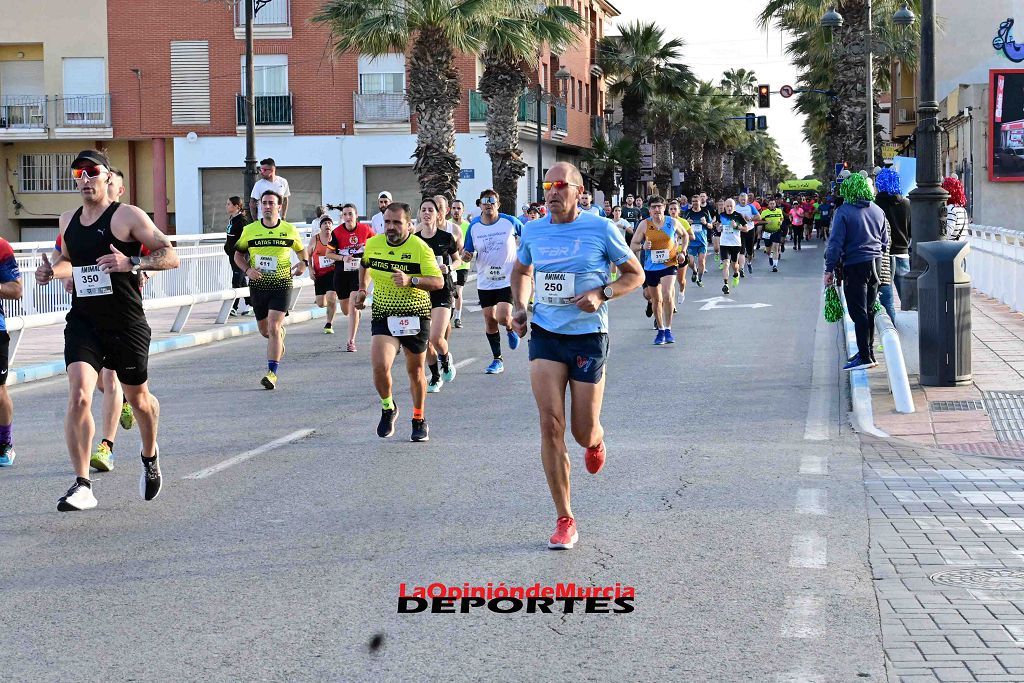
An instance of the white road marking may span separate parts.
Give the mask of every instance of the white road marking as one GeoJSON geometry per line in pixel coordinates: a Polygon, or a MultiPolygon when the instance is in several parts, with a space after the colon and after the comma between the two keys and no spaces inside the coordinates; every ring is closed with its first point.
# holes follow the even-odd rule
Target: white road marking
{"type": "Polygon", "coordinates": [[[707,299],[699,300],[696,303],[705,303],[699,310],[701,311],[727,309],[746,308],[752,308],[754,309],[767,307],[771,307],[771,304],[762,303],[740,304],[736,303],[735,300],[725,297],[718,296],[707,299]]]}
{"type": "Polygon", "coordinates": [[[474,362],[478,360],[475,356],[470,358],[467,358],[457,362],[454,366],[455,369],[461,369],[461,368],[469,365],[474,362]]]}
{"type": "MultiPolygon", "coordinates": [[[[826,441],[829,437],[829,423],[831,400],[830,359],[832,355],[830,340],[830,327],[820,314],[815,327],[813,358],[809,401],[805,425],[804,440],[817,441],[826,441]]],[[[818,310],[822,310],[824,306],[825,291],[822,289],[818,310]]]]}
{"type": "Polygon", "coordinates": [[[251,450],[234,456],[212,466],[185,476],[183,479],[203,479],[242,462],[312,434],[315,429],[303,429],[294,432],[251,450]]]}
{"type": "Polygon", "coordinates": [[[793,540],[792,553],[789,566],[796,568],[823,569],[827,566],[827,540],[815,532],[795,536],[793,540]]]}
{"type": "Polygon", "coordinates": [[[824,456],[807,454],[802,457],[799,474],[804,475],[823,475],[827,474],[827,462],[824,456]]]}
{"type": "Polygon", "coordinates": [[[777,679],[778,683],[822,683],[824,680],[821,675],[811,672],[805,667],[800,668],[780,675],[777,679]]]}
{"type": "Polygon", "coordinates": [[[818,617],[819,605],[817,598],[811,595],[794,596],[788,603],[781,627],[781,636],[785,638],[793,638],[808,639],[817,637],[821,631],[818,617]]]}
{"type": "Polygon", "coordinates": [[[475,305],[473,306],[468,306],[467,310],[470,312],[478,312],[482,311],[482,307],[478,306],[479,305],[475,305]]]}
{"type": "Polygon", "coordinates": [[[826,491],[822,489],[810,489],[802,488],[797,491],[796,514],[817,515],[827,515],[827,508],[826,491]]]}

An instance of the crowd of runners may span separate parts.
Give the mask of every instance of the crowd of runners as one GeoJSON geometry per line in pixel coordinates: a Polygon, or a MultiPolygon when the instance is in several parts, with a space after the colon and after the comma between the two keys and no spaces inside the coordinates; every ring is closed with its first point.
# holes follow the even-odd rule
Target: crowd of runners
{"type": "MultiPolygon", "coordinates": [[[[249,286],[250,296],[237,304],[237,314],[253,314],[266,344],[267,371],[258,381],[267,390],[278,388],[294,279],[311,269],[317,304],[327,309],[324,334],[335,334],[339,307],[345,322],[346,352],[356,353],[362,313],[369,308],[371,380],[382,404],[377,436],[392,437],[401,411],[392,391],[392,367],[402,355],[411,390],[411,441],[427,441],[426,394],[439,392],[457,378],[453,334],[464,320],[463,290],[473,266],[486,340],[493,357],[484,372],[493,376],[504,372],[503,352],[516,352],[527,338],[531,381],[540,421],[541,459],[558,518],[550,548],[571,548],[579,536],[570,503],[570,461],[565,442],[566,425],[584,453],[585,468],[596,475],[608,457],[600,420],[608,345],[608,302],[642,286],[647,315],[655,320],[655,345],[673,344],[672,321],[690,286],[703,287],[709,266],[721,272],[723,293],[729,294],[753,272],[758,250],[764,249],[771,272],[777,272],[788,242],[799,251],[804,240],[827,237],[832,198],[754,198],[744,194],[711,201],[706,193],[676,198],[626,196],[622,205],[594,206],[578,168],[562,161],[546,172],[544,203],[524,207],[520,218],[501,211],[504,200],[492,189],[475,198],[471,219],[464,202],[435,196],[411,207],[380,191],[376,215],[361,222],[356,204],[341,204],[338,224],[327,210],[320,211],[308,241],[283,218],[290,190],[268,162],[248,204],[260,217],[248,221],[240,197],[226,201],[230,219],[225,247],[232,264],[234,286],[249,286]],[[564,399],[571,388],[572,409],[567,418],[564,399]]],[[[117,428],[138,425],[142,441],[140,493],[145,500],[155,500],[163,485],[157,442],[160,404],[148,389],[149,326],[143,311],[141,288],[146,272],[175,268],[179,261],[172,244],[141,209],[119,202],[124,180],[102,153],[87,149],[72,162],[72,175],[82,196],[82,206],[61,216],[56,245],[34,272],[39,286],[59,279],[73,296],[65,331],[65,359],[70,389],[65,438],[76,481],[58,501],[58,511],[84,511],[97,506],[91,471],[111,471],[117,428]],[[93,447],[96,430],[91,409],[95,389],[103,392],[101,440],[93,447]]],[[[0,467],[14,464],[11,400],[6,390],[8,338],[0,317],[0,467]]],[[[0,239],[0,298],[20,299],[23,284],[10,244],[0,239]]]]}

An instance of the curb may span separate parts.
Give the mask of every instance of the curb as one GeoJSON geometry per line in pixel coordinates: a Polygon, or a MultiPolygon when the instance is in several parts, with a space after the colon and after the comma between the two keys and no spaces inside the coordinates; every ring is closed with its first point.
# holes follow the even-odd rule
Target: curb
{"type": "MultiPolygon", "coordinates": [[[[881,438],[889,438],[889,435],[876,427],[873,420],[873,409],[869,382],[866,369],[849,371],[852,409],[852,425],[857,432],[867,434],[881,438]]],[[[844,324],[846,333],[847,351],[847,357],[858,351],[854,324],[851,319],[844,309],[844,324]]],[[[845,363],[845,357],[840,361],[845,363]]]]}
{"type": "MultiPolygon", "coordinates": [[[[176,350],[209,344],[225,339],[249,335],[258,332],[256,320],[231,326],[224,326],[213,329],[151,342],[149,352],[149,356],[176,350]]],[[[65,374],[66,368],[63,359],[11,370],[7,384],[12,385],[27,383],[65,374]]],[[[285,321],[287,326],[326,316],[326,308],[313,308],[302,311],[292,311],[285,321]]]]}

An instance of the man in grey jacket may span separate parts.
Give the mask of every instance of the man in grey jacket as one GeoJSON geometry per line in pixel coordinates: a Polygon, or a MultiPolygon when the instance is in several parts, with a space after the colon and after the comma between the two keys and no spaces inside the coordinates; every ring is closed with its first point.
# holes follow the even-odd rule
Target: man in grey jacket
{"type": "Polygon", "coordinates": [[[842,261],[844,291],[848,312],[855,326],[858,354],[843,367],[844,371],[874,367],[874,304],[878,296],[879,276],[875,262],[884,255],[889,241],[886,218],[882,209],[872,202],[873,192],[867,179],[857,173],[842,182],[839,191],[845,201],[836,211],[825,253],[825,285],[834,284],[836,266],[842,261]]]}

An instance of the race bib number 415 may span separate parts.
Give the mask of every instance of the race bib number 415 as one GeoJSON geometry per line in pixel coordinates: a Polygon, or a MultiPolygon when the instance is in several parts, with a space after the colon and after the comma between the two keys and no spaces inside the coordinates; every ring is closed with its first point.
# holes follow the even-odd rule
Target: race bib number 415
{"type": "Polygon", "coordinates": [[[73,277],[77,296],[84,297],[104,296],[112,294],[112,286],[110,274],[102,271],[99,265],[91,265],[89,266],[73,267],[73,277]]]}
{"type": "Polygon", "coordinates": [[[535,300],[539,303],[558,306],[572,305],[575,295],[575,273],[545,272],[535,271],[535,300]]]}

